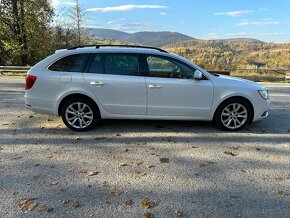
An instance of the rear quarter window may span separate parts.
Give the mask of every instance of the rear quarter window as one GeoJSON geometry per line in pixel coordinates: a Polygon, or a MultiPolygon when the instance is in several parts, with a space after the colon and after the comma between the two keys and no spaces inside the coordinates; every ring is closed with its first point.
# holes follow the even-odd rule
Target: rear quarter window
{"type": "Polygon", "coordinates": [[[52,71],[69,72],[82,72],[85,66],[87,61],[90,54],[73,54],[75,55],[70,55],[62,58],[59,60],[55,62],[50,66],[47,68],[52,71]]]}

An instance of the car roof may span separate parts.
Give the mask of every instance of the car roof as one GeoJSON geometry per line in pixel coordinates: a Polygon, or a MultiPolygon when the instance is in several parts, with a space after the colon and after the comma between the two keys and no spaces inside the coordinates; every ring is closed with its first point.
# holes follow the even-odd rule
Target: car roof
{"type": "Polygon", "coordinates": [[[132,47],[111,47],[107,46],[109,47],[99,47],[101,48],[89,47],[82,48],[64,49],[58,50],[54,53],[70,54],[85,53],[132,53],[151,54],[168,54],[168,52],[161,50],[153,48],[132,47]]]}
{"type": "Polygon", "coordinates": [[[98,48],[92,47],[85,47],[85,48],[65,49],[57,50],[54,55],[52,55],[54,60],[68,55],[78,54],[87,53],[123,53],[142,54],[155,55],[159,56],[163,56],[171,58],[178,59],[178,60],[188,64],[192,64],[190,61],[176,54],[161,50],[161,51],[157,49],[153,48],[141,48],[133,47],[135,48],[129,47],[102,47],[98,48]]]}

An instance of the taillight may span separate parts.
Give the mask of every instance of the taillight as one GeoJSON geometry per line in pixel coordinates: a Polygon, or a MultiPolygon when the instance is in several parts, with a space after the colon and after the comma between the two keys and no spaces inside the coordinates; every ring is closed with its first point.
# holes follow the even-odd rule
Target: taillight
{"type": "Polygon", "coordinates": [[[30,75],[26,75],[26,80],[25,89],[28,90],[32,88],[37,78],[36,76],[30,75]]]}

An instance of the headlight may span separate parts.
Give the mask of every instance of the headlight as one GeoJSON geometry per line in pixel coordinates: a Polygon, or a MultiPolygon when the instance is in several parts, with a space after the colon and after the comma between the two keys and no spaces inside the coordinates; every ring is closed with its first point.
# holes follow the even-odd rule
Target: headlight
{"type": "Polygon", "coordinates": [[[260,95],[263,99],[268,100],[269,98],[268,90],[260,90],[258,91],[260,95]]]}

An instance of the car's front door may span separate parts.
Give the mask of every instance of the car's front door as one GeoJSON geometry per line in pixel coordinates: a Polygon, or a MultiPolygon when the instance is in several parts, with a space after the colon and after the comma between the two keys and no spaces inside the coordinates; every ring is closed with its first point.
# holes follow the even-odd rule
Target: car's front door
{"type": "Polygon", "coordinates": [[[100,102],[106,111],[112,114],[145,115],[146,111],[147,95],[146,93],[145,76],[139,76],[140,67],[139,60],[139,56],[135,54],[96,54],[98,53],[92,55],[90,67],[83,75],[86,82],[90,86],[96,97],[100,102]]]}
{"type": "Polygon", "coordinates": [[[203,119],[209,117],[211,109],[213,96],[213,85],[211,81],[205,78],[201,80],[197,80],[193,79],[195,69],[179,61],[172,58],[152,55],[146,55],[144,58],[146,67],[149,74],[146,78],[146,83],[148,96],[147,111],[147,115],[170,116],[184,116],[196,119],[203,119]]]}

